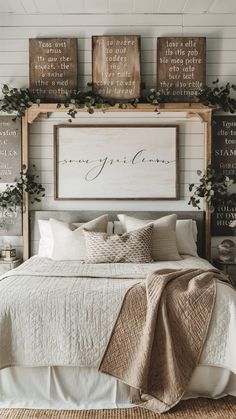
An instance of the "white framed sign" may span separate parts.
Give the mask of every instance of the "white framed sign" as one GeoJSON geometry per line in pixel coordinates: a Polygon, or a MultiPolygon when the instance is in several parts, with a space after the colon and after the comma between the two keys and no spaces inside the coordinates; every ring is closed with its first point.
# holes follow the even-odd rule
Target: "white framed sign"
{"type": "Polygon", "coordinates": [[[54,171],[55,199],[73,200],[86,199],[178,199],[178,126],[114,126],[56,125],[54,129],[54,171]]]}

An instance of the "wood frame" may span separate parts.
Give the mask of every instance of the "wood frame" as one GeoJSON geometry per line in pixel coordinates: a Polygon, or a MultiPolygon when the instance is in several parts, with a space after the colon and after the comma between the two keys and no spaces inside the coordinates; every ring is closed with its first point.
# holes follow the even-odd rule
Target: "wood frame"
{"type": "MultiPolygon", "coordinates": [[[[166,103],[157,105],[147,104],[138,104],[135,108],[131,105],[127,105],[126,109],[120,109],[117,105],[108,109],[107,112],[159,112],[185,112],[188,118],[197,117],[204,123],[205,149],[205,169],[211,162],[211,127],[212,113],[213,109],[207,106],[197,103],[166,103]]],[[[69,110],[63,106],[57,109],[57,104],[50,104],[33,105],[28,109],[27,109],[22,121],[22,161],[28,168],[29,162],[29,156],[28,147],[29,143],[28,132],[29,134],[28,125],[40,116],[47,118],[49,113],[58,112],[62,112],[66,113],[69,110]]],[[[25,194],[25,210],[23,214],[23,243],[24,247],[23,258],[25,260],[29,258],[29,205],[28,198],[25,194]]],[[[205,206],[205,245],[206,259],[210,260],[211,256],[211,215],[209,209],[205,206]]],[[[77,109],[77,112],[86,112],[86,109],[77,109]]],[[[98,109],[97,111],[103,112],[98,109]]]]}
{"type": "Polygon", "coordinates": [[[54,126],[53,141],[53,149],[54,171],[54,200],[62,201],[67,200],[71,201],[88,200],[104,200],[108,201],[115,200],[119,201],[130,200],[134,201],[137,200],[179,200],[179,129],[178,125],[164,125],[159,124],[155,125],[117,125],[118,124],[110,125],[102,125],[104,124],[96,125],[63,124],[59,124],[54,126]],[[75,197],[58,197],[58,168],[56,163],[57,161],[57,150],[58,130],[61,128],[124,128],[122,127],[129,128],[175,128],[176,132],[175,143],[175,162],[175,197],[116,197],[101,197],[97,198],[89,197],[83,197],[79,198],[75,197]]]}

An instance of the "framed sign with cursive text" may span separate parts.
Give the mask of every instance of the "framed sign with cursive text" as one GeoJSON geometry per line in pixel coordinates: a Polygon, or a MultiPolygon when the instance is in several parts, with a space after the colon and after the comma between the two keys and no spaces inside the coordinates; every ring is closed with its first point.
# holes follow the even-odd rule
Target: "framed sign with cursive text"
{"type": "Polygon", "coordinates": [[[112,126],[56,125],[54,129],[54,161],[55,199],[71,200],[88,199],[178,199],[178,126],[112,126]]]}

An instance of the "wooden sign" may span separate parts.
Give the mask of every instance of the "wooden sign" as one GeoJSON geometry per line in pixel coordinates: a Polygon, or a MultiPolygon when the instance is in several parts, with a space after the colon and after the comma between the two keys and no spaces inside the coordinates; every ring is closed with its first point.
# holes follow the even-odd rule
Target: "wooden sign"
{"type": "Polygon", "coordinates": [[[234,229],[230,227],[229,226],[229,225],[232,221],[236,219],[236,206],[234,207],[230,207],[226,205],[223,205],[218,207],[212,215],[211,220],[211,230],[212,236],[233,236],[234,234],[234,229]]]}
{"type": "Polygon", "coordinates": [[[55,199],[149,199],[178,199],[178,126],[112,126],[54,125],[54,159],[55,199]],[[76,178],[76,182],[70,181],[76,178]]]}
{"type": "Polygon", "coordinates": [[[128,36],[117,35],[115,36],[92,36],[92,69],[93,89],[94,93],[98,94],[106,98],[124,101],[127,100],[131,100],[140,96],[140,86],[141,82],[140,65],[140,36],[128,36]]]}
{"type": "Polygon", "coordinates": [[[204,87],[206,80],[206,38],[200,37],[163,37],[157,39],[157,88],[160,92],[162,96],[167,97],[169,102],[196,102],[196,96],[200,90],[204,87]]]}
{"type": "Polygon", "coordinates": [[[15,178],[20,175],[21,167],[21,122],[19,118],[15,121],[12,120],[12,116],[0,116],[0,183],[7,183],[14,182],[15,178]]]}
{"type": "Polygon", "coordinates": [[[212,134],[212,164],[214,168],[230,178],[234,179],[234,182],[236,182],[236,116],[223,116],[213,115],[212,134]]]}
{"type": "Polygon", "coordinates": [[[2,214],[2,212],[0,212],[0,235],[3,236],[21,236],[22,234],[22,214],[20,209],[19,211],[15,212],[9,212],[6,214],[2,214]]]}
{"type": "Polygon", "coordinates": [[[30,90],[43,102],[59,102],[64,100],[66,96],[77,90],[77,40],[74,38],[69,39],[65,38],[38,38],[38,39],[29,39],[29,54],[30,76],[30,90]]]}

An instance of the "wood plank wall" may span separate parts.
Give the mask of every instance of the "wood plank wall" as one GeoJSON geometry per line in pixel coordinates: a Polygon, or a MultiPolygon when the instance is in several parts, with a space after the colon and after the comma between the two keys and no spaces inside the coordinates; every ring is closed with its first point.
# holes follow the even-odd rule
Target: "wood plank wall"
{"type": "MultiPolygon", "coordinates": [[[[22,15],[12,14],[0,15],[0,83],[8,83],[16,87],[28,86],[28,37],[78,37],[79,79],[79,86],[85,86],[91,79],[91,36],[107,34],[136,34],[142,37],[141,43],[142,77],[148,88],[155,86],[156,76],[156,37],[161,36],[207,36],[207,79],[208,83],[219,77],[222,82],[228,81],[236,82],[236,14],[223,15],[219,14],[152,14],[144,13],[120,14],[116,12],[108,14],[94,13],[77,15],[69,14],[60,15],[42,14],[22,15]]],[[[46,199],[34,208],[41,209],[116,209],[120,211],[124,209],[156,210],[161,209],[185,210],[193,209],[187,206],[188,194],[188,183],[197,181],[196,170],[202,168],[204,152],[203,143],[203,125],[198,121],[194,119],[186,121],[183,115],[170,115],[164,119],[162,115],[144,114],[123,114],[111,114],[80,115],[75,122],[80,124],[117,123],[123,124],[138,123],[173,123],[180,123],[180,188],[181,200],[174,203],[165,201],[139,202],[107,202],[103,201],[89,202],[54,202],[53,197],[52,144],[53,125],[63,122],[67,122],[67,117],[60,114],[53,114],[49,120],[39,120],[30,127],[30,152],[31,162],[36,164],[40,172],[40,179],[46,186],[46,199]]],[[[13,238],[0,238],[0,244],[9,242],[17,246],[20,255],[22,242],[21,238],[13,238]]],[[[217,242],[223,240],[212,238],[213,255],[215,254],[217,242]]]]}

